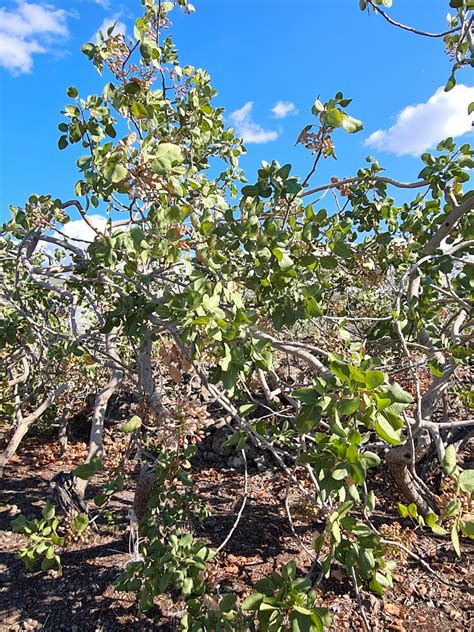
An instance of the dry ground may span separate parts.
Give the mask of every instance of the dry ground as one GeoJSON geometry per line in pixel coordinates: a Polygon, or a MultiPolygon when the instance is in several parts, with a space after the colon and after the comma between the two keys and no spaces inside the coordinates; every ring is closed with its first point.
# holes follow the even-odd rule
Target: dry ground
{"type": "MultiPolygon", "coordinates": [[[[16,508],[28,515],[38,515],[51,478],[59,470],[69,470],[83,458],[83,447],[77,444],[71,447],[65,460],[57,462],[53,447],[41,445],[30,439],[24,442],[15,461],[4,472],[0,510],[0,630],[69,630],[73,632],[129,630],[179,630],[179,606],[164,598],[159,600],[147,618],[138,619],[132,596],[114,591],[113,582],[128,560],[127,512],[131,501],[131,492],[124,492],[114,499],[108,519],[101,524],[100,532],[85,543],[75,545],[62,553],[64,572],[59,578],[55,573],[26,572],[14,553],[22,542],[22,536],[11,533],[9,525],[16,508]]],[[[374,630],[466,632],[473,629],[472,562],[473,544],[465,541],[463,559],[457,560],[447,540],[418,532],[413,547],[450,586],[442,583],[413,561],[404,562],[397,568],[395,587],[380,599],[365,593],[364,602],[374,630]]],[[[282,500],[286,483],[279,473],[250,471],[250,497],[240,523],[232,539],[214,564],[222,593],[231,589],[244,597],[254,582],[288,560],[295,558],[302,574],[308,569],[309,559],[291,533],[282,500]]],[[[233,523],[241,501],[243,474],[239,471],[195,468],[193,474],[199,493],[205,498],[211,513],[199,535],[215,547],[222,541],[233,523]]],[[[363,626],[350,585],[336,568],[331,578],[320,587],[320,602],[329,607],[333,617],[333,630],[362,630],[363,626]]],[[[379,500],[378,525],[400,522],[395,511],[396,491],[379,471],[372,482],[379,500]]],[[[317,516],[303,510],[295,493],[291,500],[297,517],[295,525],[301,539],[310,545],[315,531],[322,527],[317,516]]]]}

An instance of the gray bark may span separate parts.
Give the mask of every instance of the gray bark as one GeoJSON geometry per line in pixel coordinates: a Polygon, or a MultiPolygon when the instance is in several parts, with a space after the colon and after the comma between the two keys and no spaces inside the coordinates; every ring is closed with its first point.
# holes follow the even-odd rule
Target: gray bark
{"type": "MultiPolygon", "coordinates": [[[[109,357],[110,378],[108,382],[95,398],[88,453],[85,463],[90,462],[93,457],[101,457],[103,453],[103,435],[106,412],[108,403],[111,397],[123,381],[124,374],[116,348],[118,332],[115,328],[105,336],[105,344],[107,353],[109,357]]],[[[84,496],[88,481],[82,479],[78,479],[77,484],[77,490],[80,495],[84,496]]]]}
{"type": "Polygon", "coordinates": [[[58,437],[59,444],[60,448],[60,457],[64,456],[66,452],[68,444],[67,434],[68,418],[68,412],[67,408],[64,408],[59,424],[58,437]]]}
{"type": "Polygon", "coordinates": [[[144,395],[147,402],[158,417],[161,418],[165,412],[161,399],[156,389],[155,381],[153,376],[152,363],[152,351],[153,343],[151,330],[147,329],[144,334],[141,348],[138,359],[138,375],[139,385],[144,395]]]}
{"type": "Polygon", "coordinates": [[[0,457],[0,477],[3,476],[3,470],[5,466],[17,450],[23,438],[26,434],[31,424],[41,417],[41,416],[57,398],[68,388],[68,384],[62,384],[51,393],[35,411],[24,417],[20,413],[17,417],[17,425],[11,438],[6,448],[0,457]]]}

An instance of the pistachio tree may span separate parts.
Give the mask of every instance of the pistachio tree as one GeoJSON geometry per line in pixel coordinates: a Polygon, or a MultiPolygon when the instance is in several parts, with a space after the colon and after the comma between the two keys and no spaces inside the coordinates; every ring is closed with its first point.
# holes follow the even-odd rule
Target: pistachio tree
{"type": "MultiPolygon", "coordinates": [[[[460,495],[472,493],[472,475],[457,468],[454,447],[465,439],[473,419],[453,419],[440,413],[460,366],[468,362],[472,340],[471,295],[474,197],[468,185],[474,161],[471,147],[446,138],[433,153],[423,153],[420,174],[410,183],[391,178],[372,156],[354,175],[317,182],[319,164],[335,157],[338,135],[359,133],[363,126],[343,92],[315,101],[297,141],[308,150],[308,173],[300,178],[289,164],[263,162],[257,174],[244,176],[238,160],[246,149],[212,101],[216,93],[206,71],[182,64],[169,33],[171,13],[178,5],[187,12],[195,10],[187,0],[166,1],[142,0],[144,11],[130,38],[112,28],[81,50],[107,81],[101,92],[83,99],[72,85],[60,125],[59,149],[78,144],[85,152],[77,161],[79,176],[72,199],[63,201],[48,195],[33,195],[22,208],[14,208],[2,231],[1,349],[7,362],[2,401],[16,428],[0,463],[4,467],[33,421],[66,392],[65,408],[78,382],[63,367],[73,364],[95,396],[88,460],[75,471],[78,494],[85,495],[87,480],[100,470],[107,403],[126,380],[139,396],[144,416],[131,419],[124,429],[144,459],[152,451],[155,461],[138,481],[146,493],[137,515],[142,540],[118,587],[137,593],[142,611],[151,608],[155,594],[173,589],[181,591],[189,606],[185,629],[199,629],[219,613],[228,629],[251,629],[253,612],[263,627],[275,620],[283,630],[295,620],[318,630],[328,622],[326,613],[317,609],[307,583],[294,587],[295,571],[286,569],[239,610],[233,597],[211,610],[204,604],[215,597],[199,571],[215,553],[192,538],[186,516],[198,507],[186,469],[192,450],[173,401],[181,383],[193,381],[221,410],[234,435],[231,443],[245,456],[248,443],[268,452],[293,483],[303,476],[312,486],[310,497],[328,520],[311,553],[321,576],[328,576],[334,559],[344,565],[357,593],[361,584],[380,594],[391,582],[392,566],[383,553],[383,539],[369,520],[377,500],[370,488],[370,468],[386,466],[421,522],[444,534],[443,516],[432,491],[418,473],[418,462],[433,449],[448,475],[455,478],[460,495]],[[76,214],[91,228],[92,240],[71,240],[62,228],[76,214]],[[410,393],[396,382],[400,369],[408,375],[410,393]],[[285,357],[299,367],[296,380],[285,369],[285,357]],[[266,607],[278,592],[287,595],[274,610],[266,607]],[[409,202],[396,202],[400,190],[414,194],[409,202]],[[100,228],[91,216],[99,212],[108,219],[100,228]],[[176,490],[183,483],[190,492],[185,498],[176,490]]],[[[448,31],[439,35],[454,58],[453,75],[445,88],[452,88],[456,71],[471,65],[472,2],[454,1],[448,31]]],[[[472,537],[472,523],[459,502],[455,509],[455,549],[459,533],[472,537]]],[[[417,30],[395,22],[386,11],[392,2],[370,0],[359,5],[406,29],[417,30]]],[[[95,501],[100,508],[120,486],[115,479],[95,501]]]]}

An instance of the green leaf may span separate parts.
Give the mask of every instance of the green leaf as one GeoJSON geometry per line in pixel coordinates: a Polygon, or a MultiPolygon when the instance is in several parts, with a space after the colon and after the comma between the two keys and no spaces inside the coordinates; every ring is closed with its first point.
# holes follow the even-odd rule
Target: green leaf
{"type": "Polygon", "coordinates": [[[457,557],[461,557],[461,552],[459,539],[458,528],[456,523],[452,526],[451,533],[451,540],[453,547],[454,550],[457,556],[457,557]]]}
{"type": "Polygon", "coordinates": [[[42,562],[41,565],[41,569],[42,571],[46,571],[50,569],[54,566],[56,562],[56,558],[49,558],[45,557],[42,562]]]}
{"type": "Polygon", "coordinates": [[[355,397],[354,398],[341,400],[337,402],[336,406],[337,410],[340,415],[345,415],[347,416],[352,414],[359,410],[360,402],[359,398],[355,397]]]}
{"type": "Polygon", "coordinates": [[[85,463],[77,467],[74,471],[75,476],[84,480],[88,480],[97,472],[101,469],[102,465],[101,460],[97,457],[93,457],[89,463],[85,463]]]}
{"type": "Polygon", "coordinates": [[[149,610],[153,607],[153,598],[151,594],[146,590],[142,590],[140,593],[139,600],[140,611],[145,612],[149,610]]]}
{"type": "Polygon", "coordinates": [[[288,179],[291,169],[291,164],[286,164],[281,167],[281,168],[277,170],[276,175],[284,180],[288,179]]]}
{"type": "Polygon", "coordinates": [[[171,143],[160,143],[157,147],[154,153],[154,158],[151,163],[151,168],[153,172],[159,175],[165,175],[171,172],[173,168],[180,165],[183,161],[183,155],[179,146],[171,143]]]}
{"type": "Polygon", "coordinates": [[[317,402],[320,398],[320,394],[315,389],[302,387],[302,388],[295,389],[291,392],[291,396],[299,401],[305,404],[312,404],[317,402]]]}
{"type": "Polygon", "coordinates": [[[372,512],[375,508],[376,504],[376,498],[374,492],[371,490],[368,494],[366,499],[366,503],[365,505],[368,511],[372,512]]]}
{"type": "Polygon", "coordinates": [[[325,120],[328,125],[334,128],[340,128],[343,118],[342,113],[336,108],[331,108],[325,115],[325,120]]]}
{"type": "Polygon", "coordinates": [[[461,530],[464,535],[471,539],[474,539],[474,520],[469,520],[467,521],[461,521],[460,526],[461,526],[461,530]]]}
{"type": "Polygon", "coordinates": [[[132,104],[131,110],[134,115],[139,119],[149,118],[148,117],[148,112],[145,106],[139,102],[135,100],[132,104]]]}
{"type": "Polygon", "coordinates": [[[445,86],[444,91],[447,92],[453,89],[456,85],[456,80],[455,75],[456,74],[452,73],[449,78],[445,86]]]}
{"type": "Polygon", "coordinates": [[[402,518],[404,518],[408,517],[408,507],[400,503],[398,503],[397,506],[399,513],[402,518]]]}
{"type": "Polygon", "coordinates": [[[370,451],[366,451],[361,455],[361,459],[364,465],[367,469],[373,467],[377,467],[380,463],[381,459],[378,455],[370,451]]]}
{"type": "Polygon", "coordinates": [[[381,388],[381,391],[394,402],[408,405],[414,401],[412,395],[400,387],[400,385],[396,383],[392,383],[381,388]]]}
{"type": "Polygon", "coordinates": [[[107,501],[108,497],[104,494],[98,494],[94,496],[93,501],[97,507],[102,507],[107,501]]]}
{"type": "Polygon", "coordinates": [[[294,266],[294,262],[288,254],[280,248],[275,248],[271,251],[277,259],[279,264],[280,269],[285,272],[286,271],[294,266]]]}
{"type": "Polygon", "coordinates": [[[162,143],[158,145],[154,156],[165,156],[171,163],[174,166],[180,165],[184,160],[181,148],[177,145],[172,143],[162,143]]]}
{"type": "Polygon", "coordinates": [[[83,513],[79,513],[74,519],[73,523],[74,525],[75,530],[81,533],[86,529],[89,524],[89,520],[86,514],[83,513]]]}
{"type": "Polygon", "coordinates": [[[243,196],[250,197],[257,197],[259,192],[259,190],[257,186],[253,185],[247,185],[242,188],[241,193],[243,196]]]}
{"type": "Polygon", "coordinates": [[[385,380],[385,376],[382,371],[374,370],[368,370],[365,374],[365,382],[368,389],[372,390],[381,385],[385,380]]]}
{"type": "Polygon", "coordinates": [[[75,99],[78,95],[78,90],[73,86],[69,86],[66,92],[68,97],[75,99]]]}
{"type": "Polygon", "coordinates": [[[369,586],[370,590],[379,595],[382,595],[386,586],[383,585],[379,580],[379,576],[385,577],[379,573],[376,573],[375,577],[370,581],[369,586]]]}
{"type": "Polygon", "coordinates": [[[241,606],[243,610],[250,611],[259,609],[264,599],[264,595],[260,593],[252,593],[244,600],[241,606]]]}
{"type": "Polygon", "coordinates": [[[43,508],[42,511],[42,515],[44,520],[49,521],[55,516],[55,506],[48,502],[43,508]]]}
{"type": "Polygon", "coordinates": [[[188,577],[184,580],[183,585],[181,590],[183,595],[189,595],[192,593],[193,589],[194,582],[192,577],[188,577]]]}
{"type": "Polygon", "coordinates": [[[458,480],[459,486],[461,490],[467,493],[471,493],[474,492],[474,470],[471,469],[467,470],[463,470],[460,474],[458,480]]]}
{"type": "Polygon", "coordinates": [[[255,404],[244,404],[239,407],[238,411],[239,417],[243,417],[253,412],[258,408],[255,404]]]}
{"type": "Polygon", "coordinates": [[[329,256],[323,256],[318,259],[322,268],[327,269],[333,269],[337,268],[337,261],[335,257],[329,256]]]}
{"type": "Polygon", "coordinates": [[[334,242],[333,249],[334,253],[338,256],[342,258],[350,258],[353,254],[351,249],[348,247],[346,243],[340,240],[334,242]]]}
{"type": "Polygon", "coordinates": [[[14,519],[10,522],[11,527],[13,532],[18,533],[22,533],[24,529],[27,525],[27,521],[26,517],[22,514],[20,514],[14,519]]]}
{"type": "Polygon", "coordinates": [[[110,179],[114,184],[118,184],[124,181],[128,176],[128,172],[127,168],[123,165],[118,162],[113,168],[110,175],[110,179]]]}
{"type": "Polygon", "coordinates": [[[410,517],[415,518],[418,516],[418,511],[417,507],[415,503],[410,503],[408,506],[408,513],[410,517]]]}
{"type": "Polygon", "coordinates": [[[383,416],[379,415],[375,424],[375,429],[378,436],[391,445],[402,445],[399,437],[399,432],[395,431],[388,420],[386,420],[383,416]]]}
{"type": "Polygon", "coordinates": [[[321,410],[318,402],[314,402],[310,404],[303,405],[296,419],[296,424],[297,430],[301,433],[307,433],[311,431],[319,420],[321,415],[321,410]]]}
{"type": "Polygon", "coordinates": [[[447,535],[448,531],[442,527],[438,524],[435,524],[430,527],[432,531],[435,535],[438,535],[442,536],[447,535]]]}
{"type": "Polygon", "coordinates": [[[473,113],[474,111],[474,102],[471,102],[468,107],[468,113],[469,115],[473,113]]]}
{"type": "Polygon", "coordinates": [[[445,454],[443,458],[443,470],[447,475],[451,475],[454,471],[456,467],[457,463],[457,456],[455,447],[451,443],[446,449],[445,454]]]}
{"type": "Polygon", "coordinates": [[[334,538],[335,542],[339,544],[341,541],[341,535],[339,523],[336,520],[331,526],[331,532],[334,538]]]}
{"type": "Polygon", "coordinates": [[[153,160],[150,166],[152,171],[158,175],[166,175],[172,171],[172,164],[167,158],[163,156],[159,156],[153,160]]]}
{"type": "Polygon", "coordinates": [[[140,417],[136,415],[133,415],[129,421],[123,424],[122,424],[121,428],[122,432],[129,434],[133,433],[134,432],[140,428],[142,424],[142,421],[140,417]]]}
{"type": "Polygon", "coordinates": [[[67,137],[64,135],[60,137],[58,141],[58,148],[61,150],[65,149],[68,145],[67,137]]]}
{"type": "Polygon", "coordinates": [[[343,480],[347,477],[349,473],[348,471],[345,467],[339,466],[331,472],[331,477],[335,480],[343,480]]]}
{"type": "Polygon", "coordinates": [[[342,125],[346,132],[351,133],[357,133],[363,129],[363,122],[350,116],[348,116],[342,120],[342,125]]]}

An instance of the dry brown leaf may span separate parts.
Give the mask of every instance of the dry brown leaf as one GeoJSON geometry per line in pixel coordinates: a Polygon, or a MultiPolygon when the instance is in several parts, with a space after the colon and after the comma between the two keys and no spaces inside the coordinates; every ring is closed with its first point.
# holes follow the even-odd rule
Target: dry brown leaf
{"type": "Polygon", "coordinates": [[[231,574],[236,574],[240,571],[239,570],[238,566],[234,564],[230,564],[225,566],[224,569],[225,572],[231,574]]]}
{"type": "Polygon", "coordinates": [[[186,371],[187,371],[191,370],[192,366],[192,364],[187,358],[183,356],[180,361],[182,369],[186,371]]]}
{"type": "Polygon", "coordinates": [[[396,616],[400,616],[401,611],[400,607],[396,604],[390,603],[385,603],[384,606],[384,610],[389,614],[396,616]]]}
{"type": "Polygon", "coordinates": [[[171,364],[168,368],[169,373],[174,382],[179,383],[183,382],[183,377],[181,372],[180,372],[178,368],[171,364]]]}

